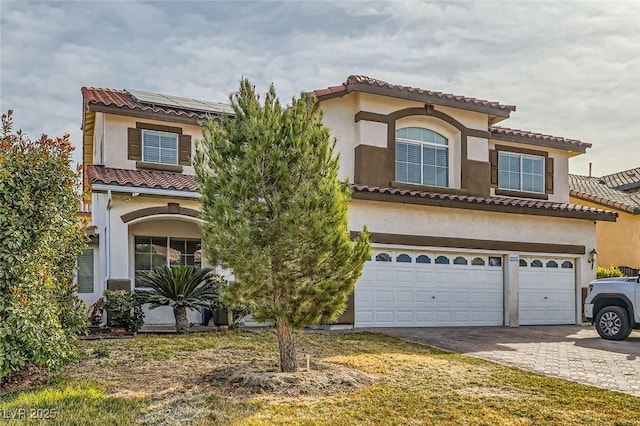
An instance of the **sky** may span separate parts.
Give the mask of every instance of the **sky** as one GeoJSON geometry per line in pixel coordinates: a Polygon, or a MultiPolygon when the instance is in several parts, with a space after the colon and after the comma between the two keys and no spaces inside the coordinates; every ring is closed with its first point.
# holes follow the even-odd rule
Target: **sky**
{"type": "Polygon", "coordinates": [[[574,1],[440,1],[436,2],[312,1],[287,2],[151,1],[88,1],[46,2],[0,0],[0,110],[14,109],[14,124],[31,136],[71,134],[77,162],[81,156],[82,86],[135,89],[208,100],[226,102],[244,75],[262,92],[273,82],[283,102],[302,92],[341,84],[351,74],[363,74],[393,83],[515,104],[518,110],[499,125],[582,140],[593,144],[586,154],[570,159],[570,173],[588,174],[588,164],[592,162],[594,177],[640,167],[640,2],[574,1]]]}

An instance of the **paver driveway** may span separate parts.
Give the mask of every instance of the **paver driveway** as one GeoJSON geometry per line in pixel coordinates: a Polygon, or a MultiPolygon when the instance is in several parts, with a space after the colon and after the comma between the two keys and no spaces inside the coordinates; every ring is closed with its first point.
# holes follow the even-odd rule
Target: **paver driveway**
{"type": "Polygon", "coordinates": [[[496,327],[414,328],[382,328],[370,330],[460,353],[469,355],[543,374],[626,393],[640,397],[640,331],[634,331],[628,340],[619,342],[603,340],[597,334],[594,328],[589,326],[523,326],[518,328],[496,327]]]}

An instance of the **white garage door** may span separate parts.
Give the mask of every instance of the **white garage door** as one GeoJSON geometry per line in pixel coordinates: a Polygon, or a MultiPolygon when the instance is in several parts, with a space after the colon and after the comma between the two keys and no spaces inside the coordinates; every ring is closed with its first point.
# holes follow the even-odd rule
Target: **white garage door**
{"type": "Polygon", "coordinates": [[[366,262],[362,276],[355,287],[355,327],[460,326],[503,325],[503,277],[501,257],[484,254],[435,252],[389,251],[376,251],[371,260],[366,262]]]}
{"type": "Polygon", "coordinates": [[[540,257],[524,257],[520,259],[519,280],[519,316],[521,325],[575,324],[575,275],[573,259],[544,258],[540,257]]]}

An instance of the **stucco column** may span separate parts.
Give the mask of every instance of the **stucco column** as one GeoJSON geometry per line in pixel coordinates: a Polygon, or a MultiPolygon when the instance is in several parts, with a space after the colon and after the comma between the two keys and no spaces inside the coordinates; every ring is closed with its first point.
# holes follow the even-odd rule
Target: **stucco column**
{"type": "Polygon", "coordinates": [[[514,327],[519,327],[519,253],[511,253],[508,255],[504,256],[504,312],[504,322],[505,326],[514,327]]]}

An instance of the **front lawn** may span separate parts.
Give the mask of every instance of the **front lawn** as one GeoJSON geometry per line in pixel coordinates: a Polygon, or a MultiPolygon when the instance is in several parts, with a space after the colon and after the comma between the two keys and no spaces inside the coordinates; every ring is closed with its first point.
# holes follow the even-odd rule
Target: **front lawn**
{"type": "Polygon", "coordinates": [[[133,339],[81,342],[86,357],[52,379],[47,385],[0,396],[0,419],[11,424],[83,425],[176,424],[240,424],[244,425],[301,424],[349,425],[354,424],[490,424],[494,425],[591,424],[639,424],[640,398],[533,374],[469,357],[438,350],[376,334],[362,333],[304,333],[297,336],[301,370],[306,368],[305,354],[310,354],[311,372],[286,377],[276,374],[277,340],[272,330],[258,333],[235,332],[161,336],[143,335],[133,339]],[[17,416],[22,408],[34,418],[26,422],[17,416]],[[55,418],[37,419],[48,409],[53,411],[55,418]],[[269,380],[254,382],[250,380],[265,377],[269,380]]]}

